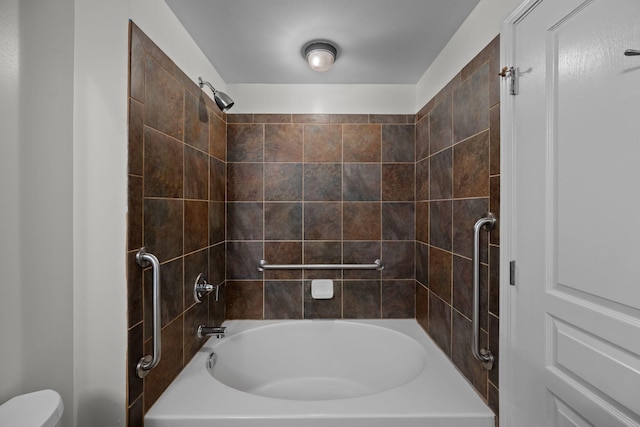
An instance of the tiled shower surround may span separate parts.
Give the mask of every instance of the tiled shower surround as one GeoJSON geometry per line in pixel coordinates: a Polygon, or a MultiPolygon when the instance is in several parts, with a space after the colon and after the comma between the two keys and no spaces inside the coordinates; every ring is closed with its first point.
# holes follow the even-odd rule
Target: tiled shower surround
{"type": "Polygon", "coordinates": [[[196,338],[195,329],[199,324],[218,323],[224,321],[224,303],[211,297],[199,304],[193,303],[193,284],[199,272],[205,273],[212,284],[224,284],[224,216],[226,128],[225,118],[210,99],[202,97],[201,89],[177,67],[139,28],[132,24],[130,31],[129,158],[128,250],[127,254],[128,270],[128,426],[141,426],[146,412],[201,346],[202,342],[196,338]],[[141,357],[152,352],[152,293],[150,268],[144,271],[135,263],[135,254],[142,245],[161,262],[162,354],[160,363],[143,381],[136,376],[135,367],[141,357]]]}
{"type": "MultiPolygon", "coordinates": [[[[374,318],[416,318],[497,413],[497,366],[488,374],[470,354],[471,328],[471,259],[473,223],[488,210],[499,213],[499,139],[498,38],[492,42],[416,115],[378,115],[222,114],[208,96],[135,26],[131,29],[129,181],[129,291],[128,426],[141,426],[143,415],[200,347],[193,328],[199,323],[219,323],[226,319],[374,318]],[[163,279],[163,360],[144,381],[136,378],[134,368],[140,357],[151,352],[150,271],[143,272],[134,262],[135,251],[144,245],[161,259],[163,279]],[[260,258],[274,264],[325,263],[371,263],[379,257],[385,263],[384,271],[328,270],[278,270],[261,273],[257,269],[260,258]],[[190,288],[198,272],[206,272],[211,283],[223,283],[222,301],[194,305],[190,288]],[[310,298],[310,281],[315,278],[334,278],[336,296],[328,301],[310,298]]],[[[482,340],[498,355],[498,229],[482,240],[482,340]]]]}
{"type": "Polygon", "coordinates": [[[421,109],[416,118],[416,319],[469,380],[497,415],[498,409],[499,266],[500,159],[500,141],[499,38],[497,37],[456,75],[446,87],[421,109]],[[480,308],[481,346],[489,348],[497,359],[492,371],[487,371],[471,355],[472,328],[470,319],[472,314],[472,274],[473,226],[489,210],[499,218],[496,227],[488,234],[481,230],[480,308]]]}
{"type": "Polygon", "coordinates": [[[414,249],[414,199],[415,135],[414,116],[336,115],[228,115],[227,133],[227,318],[281,319],[286,318],[370,318],[415,316],[414,249]],[[299,270],[258,272],[257,263],[261,258],[273,264],[309,264],[372,263],[379,258],[385,263],[384,271],[338,270],[299,270]],[[310,282],[312,278],[334,279],[335,298],[328,300],[315,300],[310,297],[310,282]]]}

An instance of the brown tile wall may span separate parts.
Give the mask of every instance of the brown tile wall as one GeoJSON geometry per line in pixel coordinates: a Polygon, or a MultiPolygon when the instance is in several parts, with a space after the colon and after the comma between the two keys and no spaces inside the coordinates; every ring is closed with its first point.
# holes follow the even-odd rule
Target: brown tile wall
{"type": "MultiPolygon", "coordinates": [[[[494,411],[498,414],[498,362],[489,373],[474,359],[469,350],[471,341],[473,224],[488,210],[499,216],[500,168],[499,64],[499,38],[497,37],[480,53],[437,95],[420,110],[416,117],[416,316],[418,321],[470,381],[494,411]]],[[[481,236],[481,344],[489,348],[498,360],[499,290],[499,226],[488,235],[483,231],[481,236]]]]}
{"type": "Polygon", "coordinates": [[[413,115],[341,115],[229,114],[227,129],[227,319],[342,318],[413,318],[415,314],[414,250],[415,246],[415,128],[413,115]],[[323,271],[301,270],[259,272],[256,267],[262,258],[273,264],[330,263],[370,263],[379,258],[385,263],[385,271],[327,270],[323,271]],[[335,298],[328,300],[313,300],[310,296],[310,281],[314,278],[335,279],[335,298]]]}
{"type": "Polygon", "coordinates": [[[224,299],[218,302],[211,295],[201,304],[195,304],[192,294],[193,284],[199,272],[205,273],[210,283],[224,285],[225,239],[225,194],[226,118],[209,98],[132,22],[130,29],[129,159],[129,199],[127,256],[128,268],[128,427],[142,426],[144,414],[197,351],[203,342],[196,339],[195,328],[202,323],[221,323],[225,317],[224,299]],[[139,267],[135,261],[135,253],[143,246],[161,262],[162,328],[162,357],[158,366],[143,380],[135,375],[135,366],[143,355],[152,353],[152,306],[151,270],[139,267]]]}

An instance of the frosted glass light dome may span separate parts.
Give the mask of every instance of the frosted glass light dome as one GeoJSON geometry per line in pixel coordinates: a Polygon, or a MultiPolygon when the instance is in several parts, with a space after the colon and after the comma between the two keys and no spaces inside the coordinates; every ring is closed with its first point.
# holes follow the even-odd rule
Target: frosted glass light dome
{"type": "Polygon", "coordinates": [[[318,72],[324,72],[330,69],[334,64],[337,52],[336,48],[331,44],[324,42],[313,42],[304,49],[305,56],[311,69],[318,72]]]}

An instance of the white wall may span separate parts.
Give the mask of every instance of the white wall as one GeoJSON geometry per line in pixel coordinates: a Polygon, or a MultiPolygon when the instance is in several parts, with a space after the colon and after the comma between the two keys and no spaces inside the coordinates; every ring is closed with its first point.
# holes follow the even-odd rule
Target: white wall
{"type": "MultiPolygon", "coordinates": [[[[22,303],[22,314],[20,322],[23,337],[22,372],[23,387],[28,391],[54,386],[67,402],[71,400],[73,388],[73,217],[72,213],[73,117],[73,0],[62,0],[55,2],[40,0],[20,0],[20,97],[19,101],[20,187],[20,252],[22,303]]],[[[64,418],[67,423],[73,418],[69,411],[64,418]]]]}
{"type": "Polygon", "coordinates": [[[195,81],[199,75],[223,88],[218,74],[197,47],[162,0],[75,0],[74,149],[74,310],[75,406],[77,413],[75,426],[104,426],[123,425],[126,414],[126,353],[127,333],[126,310],[126,269],[127,149],[128,22],[130,18],[195,81]]]}
{"type": "Polygon", "coordinates": [[[101,0],[76,0],[75,24],[74,169],[74,308],[76,377],[75,388],[78,426],[107,426],[124,424],[126,409],[126,271],[127,149],[128,19],[132,19],[144,31],[195,81],[199,74],[220,86],[218,72],[210,65],[162,0],[122,0],[105,2],[101,0]]]}
{"type": "Polygon", "coordinates": [[[167,5],[164,0],[129,0],[130,8],[130,17],[143,32],[148,36],[196,83],[199,76],[213,85],[216,89],[225,92],[227,85],[199,48],[167,5]]]}
{"type": "Polygon", "coordinates": [[[75,426],[105,426],[124,425],[126,413],[126,347],[127,343],[125,245],[127,198],[127,111],[128,27],[128,1],[75,0],[73,169],[74,261],[74,392],[75,426]]]}
{"type": "Polygon", "coordinates": [[[501,24],[504,19],[523,0],[481,0],[418,82],[416,86],[416,96],[415,111],[418,111],[428,102],[473,58],[494,38],[500,33],[501,24]]]}
{"type": "Polygon", "coordinates": [[[415,114],[415,85],[310,85],[300,84],[296,85],[272,84],[229,84],[226,93],[234,99],[235,104],[230,113],[236,114],[243,113],[289,113],[312,114],[330,113],[335,114],[415,114]]]}
{"type": "Polygon", "coordinates": [[[0,403],[23,391],[21,382],[22,376],[22,331],[20,327],[16,327],[21,315],[22,294],[20,265],[19,175],[19,135],[18,122],[19,80],[19,0],[7,0],[0,2],[0,100],[0,129],[2,129],[2,141],[0,145],[0,208],[0,284],[0,403]]]}
{"type": "MultiPolygon", "coordinates": [[[[0,240],[0,293],[1,331],[0,402],[16,395],[44,388],[56,388],[67,402],[73,399],[73,350],[72,209],[72,172],[73,0],[66,0],[55,3],[35,0],[3,1],[0,16],[1,44],[0,48],[1,126],[3,133],[0,158],[1,235],[0,240]]],[[[69,423],[71,416],[67,413],[64,420],[69,423]]]]}
{"type": "Polygon", "coordinates": [[[60,0],[3,0],[0,4],[0,112],[0,127],[4,133],[0,147],[0,322],[0,402],[34,389],[49,388],[59,390],[65,403],[64,426],[114,426],[126,423],[126,347],[127,343],[126,298],[127,120],[128,18],[132,18],[186,71],[221,85],[219,75],[204,58],[162,0],[60,0]]]}

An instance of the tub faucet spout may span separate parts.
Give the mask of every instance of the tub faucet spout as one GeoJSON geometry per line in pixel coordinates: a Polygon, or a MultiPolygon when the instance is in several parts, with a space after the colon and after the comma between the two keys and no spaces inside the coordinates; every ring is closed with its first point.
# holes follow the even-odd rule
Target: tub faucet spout
{"type": "Polygon", "coordinates": [[[215,335],[219,339],[224,337],[225,333],[226,327],[220,326],[210,326],[200,325],[197,329],[197,335],[199,339],[206,337],[215,335]]]}

